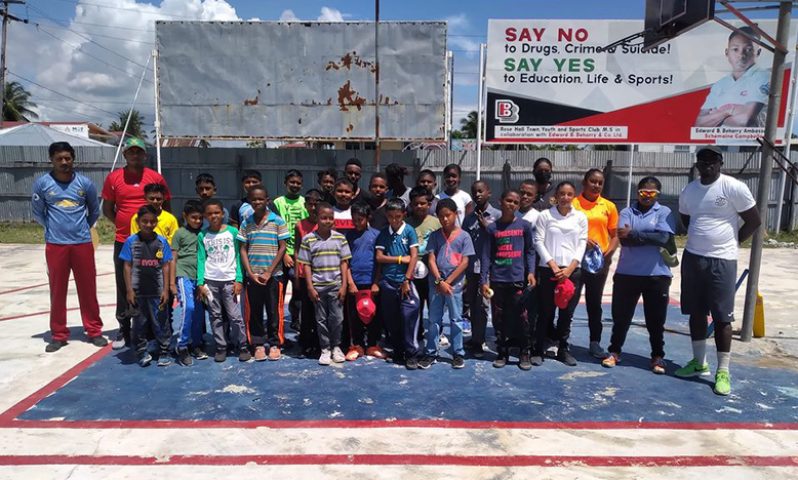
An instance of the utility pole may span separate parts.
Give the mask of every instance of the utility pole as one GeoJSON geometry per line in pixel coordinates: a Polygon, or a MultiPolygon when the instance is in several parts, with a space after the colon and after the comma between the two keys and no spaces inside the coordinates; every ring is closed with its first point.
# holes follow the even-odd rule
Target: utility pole
{"type": "Polygon", "coordinates": [[[2,15],[2,40],[0,44],[0,129],[3,125],[5,106],[6,65],[7,24],[11,20],[27,23],[27,21],[9,14],[9,4],[25,4],[24,0],[0,0],[3,6],[2,15]]]}

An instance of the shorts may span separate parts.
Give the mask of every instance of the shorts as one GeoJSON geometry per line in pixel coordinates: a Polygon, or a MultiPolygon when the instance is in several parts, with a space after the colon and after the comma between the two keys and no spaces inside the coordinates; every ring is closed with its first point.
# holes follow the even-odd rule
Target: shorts
{"type": "Polygon", "coordinates": [[[714,322],[729,323],[734,321],[734,308],[737,262],[733,260],[705,257],[693,254],[685,250],[682,257],[681,272],[681,312],[686,315],[706,315],[711,314],[714,322]]]}

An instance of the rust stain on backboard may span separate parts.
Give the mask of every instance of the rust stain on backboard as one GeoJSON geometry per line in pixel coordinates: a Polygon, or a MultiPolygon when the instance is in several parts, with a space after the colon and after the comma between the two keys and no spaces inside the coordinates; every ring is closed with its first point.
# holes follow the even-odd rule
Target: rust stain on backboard
{"type": "Polygon", "coordinates": [[[366,104],[366,99],[360,96],[357,91],[353,90],[351,87],[351,81],[348,80],[342,87],[338,89],[338,103],[341,111],[349,111],[349,106],[355,106],[359,112],[362,108],[362,106],[366,104]]]}
{"type": "Polygon", "coordinates": [[[257,91],[257,95],[252,99],[244,99],[244,106],[251,106],[258,105],[259,101],[259,96],[261,92],[259,88],[257,91]]]}
{"type": "Polygon", "coordinates": [[[375,63],[370,61],[365,60],[358,55],[355,50],[347,53],[341,57],[339,61],[329,61],[325,68],[326,71],[333,70],[340,70],[342,69],[351,70],[352,66],[367,69],[370,73],[374,73],[377,71],[377,67],[375,63]]]}

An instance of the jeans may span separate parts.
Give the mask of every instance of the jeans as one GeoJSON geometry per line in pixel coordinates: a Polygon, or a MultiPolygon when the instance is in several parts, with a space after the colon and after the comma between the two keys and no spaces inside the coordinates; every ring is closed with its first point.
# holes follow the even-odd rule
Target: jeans
{"type": "Polygon", "coordinates": [[[201,347],[203,343],[203,334],[205,319],[205,308],[203,304],[196,299],[197,285],[195,280],[185,277],[177,277],[176,281],[178,306],[173,312],[173,329],[177,338],[177,348],[182,349],[186,348],[190,345],[194,347],[201,347]]]}
{"type": "Polygon", "coordinates": [[[170,328],[168,315],[166,308],[160,309],[160,297],[137,297],[137,307],[131,311],[134,315],[132,319],[132,323],[131,342],[139,358],[147,352],[147,332],[151,329],[155,332],[155,336],[158,343],[161,355],[168,353],[170,337],[170,328]]]}
{"type": "Polygon", "coordinates": [[[211,292],[212,298],[208,305],[212,329],[217,351],[226,351],[228,340],[223,313],[226,313],[229,323],[229,342],[241,349],[246,348],[247,338],[240,306],[233,297],[233,291],[234,281],[221,281],[207,280],[205,284],[211,292]]]}
{"type": "Polygon", "coordinates": [[[336,347],[340,347],[341,341],[341,335],[343,320],[343,306],[338,298],[339,286],[328,286],[326,287],[319,287],[315,289],[319,295],[319,300],[315,305],[315,312],[317,323],[317,328],[320,348],[325,349],[330,349],[336,347]]]}
{"type": "Polygon", "coordinates": [[[485,342],[488,314],[488,303],[481,294],[480,283],[480,274],[468,273],[466,277],[463,295],[463,316],[471,322],[472,328],[471,344],[479,348],[485,342]]]}
{"type": "Polygon", "coordinates": [[[462,319],[463,303],[463,288],[461,284],[459,287],[454,287],[454,292],[450,295],[444,295],[439,293],[434,289],[430,287],[430,298],[429,317],[426,327],[426,340],[425,355],[436,356],[438,349],[438,341],[443,329],[443,321],[444,309],[448,310],[450,321],[450,341],[454,355],[464,356],[463,337],[463,323],[462,319]]]}

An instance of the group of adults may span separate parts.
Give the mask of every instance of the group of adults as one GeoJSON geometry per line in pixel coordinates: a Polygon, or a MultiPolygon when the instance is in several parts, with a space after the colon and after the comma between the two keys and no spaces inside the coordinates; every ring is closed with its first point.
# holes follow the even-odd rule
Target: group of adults
{"type": "MultiPolygon", "coordinates": [[[[535,211],[549,216],[552,225],[558,223],[563,238],[568,238],[567,218],[577,209],[587,217],[588,237],[584,261],[577,265],[551,263],[553,280],[567,274],[585,291],[590,337],[590,352],[609,367],[620,361],[621,349],[638,300],[642,296],[651,345],[652,370],[664,374],[664,344],[663,335],[671,273],[667,249],[672,257],[675,221],[669,209],[657,201],[662,187],[655,177],[646,177],[638,184],[638,200],[619,215],[615,205],[601,195],[605,180],[601,170],[591,169],[583,178],[580,194],[552,184],[552,162],[542,157],[533,166],[537,194],[532,204],[535,211]],[[622,247],[613,282],[613,330],[608,354],[600,346],[602,331],[602,294],[617,247],[622,247]]],[[[718,362],[715,392],[729,394],[729,354],[731,345],[738,244],[751,236],[761,223],[754,198],[744,183],[721,173],[723,154],[718,148],[705,146],[696,153],[696,167],[700,177],[686,185],[679,198],[679,214],[689,233],[682,261],[681,311],[690,317],[693,359],[675,373],[680,376],[709,375],[706,359],[707,316],[712,315],[718,362]]],[[[96,273],[90,229],[101,215],[96,188],[89,179],[75,171],[75,150],[66,142],[53,143],[48,150],[53,169],[35,181],[32,198],[33,217],[45,228],[46,255],[51,297],[50,325],[52,337],[45,350],[53,353],[68,343],[70,333],[66,325],[66,298],[69,275],[72,271],[77,287],[83,325],[89,341],[99,347],[106,346],[96,294],[96,273]]],[[[131,324],[125,293],[123,266],[118,257],[125,239],[130,235],[130,219],[144,203],[144,186],[155,182],[165,186],[164,209],[169,210],[170,193],[162,175],[146,166],[146,145],[138,138],[129,138],[122,148],[125,166],[109,173],[102,188],[102,214],[116,225],[114,256],[117,295],[116,318],[120,326],[114,342],[119,349],[129,340],[131,324]]],[[[554,318],[555,304],[546,306],[544,315],[550,318],[547,327],[550,339],[558,336],[554,318]]],[[[567,242],[559,242],[550,254],[555,259],[567,242]]],[[[556,289],[555,283],[538,287],[556,289]]]]}

